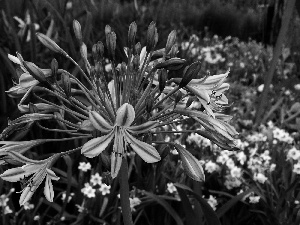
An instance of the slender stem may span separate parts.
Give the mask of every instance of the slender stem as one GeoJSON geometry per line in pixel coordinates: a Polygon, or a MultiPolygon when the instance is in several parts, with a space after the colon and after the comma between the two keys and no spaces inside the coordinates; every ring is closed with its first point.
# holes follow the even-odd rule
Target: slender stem
{"type": "Polygon", "coordinates": [[[123,219],[124,225],[133,225],[131,210],[130,206],[129,195],[128,173],[128,166],[126,158],[123,158],[121,168],[119,174],[120,192],[121,204],[123,219]]]}

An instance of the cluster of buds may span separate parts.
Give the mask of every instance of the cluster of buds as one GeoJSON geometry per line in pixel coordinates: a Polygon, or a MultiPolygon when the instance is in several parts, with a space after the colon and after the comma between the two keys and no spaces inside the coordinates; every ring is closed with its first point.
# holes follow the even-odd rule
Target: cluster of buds
{"type": "Polygon", "coordinates": [[[54,58],[49,69],[42,69],[33,63],[25,61],[19,53],[16,57],[9,54],[10,59],[18,66],[19,83],[6,92],[12,97],[22,97],[18,106],[24,115],[11,122],[0,136],[2,140],[7,139],[14,131],[35,123],[42,129],[55,132],[64,132],[71,139],[90,139],[79,148],[56,154],[49,159],[38,161],[26,158],[23,154],[34,146],[50,141],[46,139],[27,141],[23,149],[18,142],[2,141],[0,151],[3,162],[18,162],[24,165],[4,172],[1,177],[8,181],[17,181],[34,173],[23,192],[20,202],[23,205],[46,176],[45,195],[50,202],[53,198],[53,191],[51,180],[58,180],[51,168],[54,162],[61,156],[81,149],[81,153],[90,159],[99,155],[104,164],[109,165],[112,179],[117,177],[124,159],[129,151],[133,151],[147,163],[154,163],[161,160],[161,156],[154,146],[167,145],[177,149],[182,160],[182,164],[188,176],[198,181],[204,181],[204,174],[200,162],[192,154],[179,144],[164,142],[159,134],[169,135],[165,128],[188,118],[200,124],[198,130],[183,130],[177,132],[195,132],[208,138],[216,144],[225,149],[235,148],[235,139],[238,134],[232,126],[228,123],[231,117],[220,113],[228,101],[223,92],[229,88],[228,84],[224,82],[230,71],[219,75],[204,75],[200,73],[201,65],[198,61],[184,68],[186,61],[175,56],[178,50],[176,40],[176,30],[169,34],[165,48],[159,50],[155,50],[158,39],[157,30],[154,21],[149,25],[147,33],[147,42],[145,47],[135,40],[137,29],[135,21],[129,26],[128,45],[124,49],[128,62],[117,63],[115,55],[116,45],[116,34],[110,26],[106,26],[105,30],[106,38],[106,46],[112,69],[108,74],[105,70],[104,44],[100,41],[92,46],[93,64],[88,61],[87,47],[83,41],[79,21],[74,21],[73,26],[75,35],[80,45],[80,51],[84,64],[83,69],[62,49],[52,40],[39,32],[37,36],[43,45],[67,58],[79,69],[82,79],[60,68],[57,62],[54,58]],[[168,72],[183,69],[182,78],[169,78],[168,72]],[[55,121],[57,126],[55,129],[43,126],[41,120],[48,120],[55,121]],[[203,106],[197,110],[190,107],[195,100],[203,106]]]}

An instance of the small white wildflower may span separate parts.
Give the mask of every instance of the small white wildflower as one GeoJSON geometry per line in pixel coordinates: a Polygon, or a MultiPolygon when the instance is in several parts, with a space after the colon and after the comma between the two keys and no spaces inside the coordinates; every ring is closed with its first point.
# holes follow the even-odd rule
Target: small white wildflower
{"type": "Polygon", "coordinates": [[[110,192],[110,190],[111,186],[109,185],[105,185],[107,184],[102,183],[100,188],[99,189],[99,190],[102,194],[103,195],[109,194],[110,192]]]}
{"type": "Polygon", "coordinates": [[[75,205],[78,209],[78,212],[81,213],[85,210],[84,204],[81,205],[81,206],[77,204],[75,205]]]}
{"type": "Polygon", "coordinates": [[[88,172],[86,171],[91,169],[91,165],[88,161],[88,163],[82,162],[80,162],[78,169],[84,172],[88,172]]]}
{"type": "Polygon", "coordinates": [[[298,160],[300,157],[300,151],[298,150],[294,147],[293,147],[288,151],[287,155],[287,159],[289,159],[298,160]]]}
{"type": "Polygon", "coordinates": [[[276,166],[276,163],[275,165],[274,163],[270,165],[270,172],[273,172],[275,170],[276,166]]]}
{"type": "Polygon", "coordinates": [[[211,195],[210,194],[209,199],[207,199],[208,204],[214,209],[212,210],[216,210],[216,206],[218,205],[217,199],[213,196],[211,195]]]}
{"type": "Polygon", "coordinates": [[[208,161],[205,165],[205,170],[209,173],[213,173],[213,172],[218,170],[219,169],[218,165],[210,160],[211,161],[208,161]]]}
{"type": "Polygon", "coordinates": [[[300,90],[300,84],[296,84],[295,86],[294,84],[294,89],[298,91],[300,90]]]}
{"type": "Polygon", "coordinates": [[[249,202],[254,204],[259,202],[260,198],[260,196],[250,196],[249,198],[249,202]]]}
{"type": "Polygon", "coordinates": [[[139,198],[135,197],[133,198],[129,198],[130,202],[130,207],[132,212],[133,211],[134,213],[135,209],[136,208],[133,208],[141,203],[141,200],[139,198]]]}
{"type": "Polygon", "coordinates": [[[9,197],[8,199],[7,195],[3,194],[0,196],[0,206],[4,207],[7,206],[7,202],[9,201],[9,197]]]}
{"type": "Polygon", "coordinates": [[[34,208],[34,204],[29,204],[31,203],[27,202],[26,203],[25,202],[23,206],[25,210],[30,210],[34,208]]]}
{"type": "Polygon", "coordinates": [[[246,154],[242,151],[241,151],[236,154],[237,160],[241,163],[239,164],[244,165],[245,161],[246,163],[247,158],[246,154]]]}
{"type": "Polygon", "coordinates": [[[254,178],[253,176],[254,181],[257,181],[263,184],[264,184],[267,179],[268,179],[264,174],[260,173],[258,173],[254,174],[254,178]]]}
{"type": "Polygon", "coordinates": [[[295,164],[293,168],[293,172],[297,174],[300,174],[300,163],[296,163],[298,164],[295,164]]]}
{"type": "MultiPolygon", "coordinates": [[[[63,192],[61,197],[62,201],[65,201],[66,197],[66,191],[63,192]]],[[[69,194],[67,202],[71,202],[70,201],[75,194],[74,193],[70,193],[70,196],[69,194]]]]}
{"type": "Polygon", "coordinates": [[[230,169],[234,168],[235,167],[235,163],[234,162],[230,157],[226,162],[226,166],[230,169]]]}
{"type": "Polygon", "coordinates": [[[167,183],[167,191],[172,194],[173,193],[177,192],[177,190],[176,186],[172,183],[167,183]]]}
{"type": "Polygon", "coordinates": [[[241,168],[234,166],[236,167],[233,167],[230,171],[231,176],[234,177],[238,178],[241,177],[242,173],[241,168]]]}
{"type": "Polygon", "coordinates": [[[300,203],[299,200],[295,200],[294,203],[298,205],[300,203]]]}
{"type": "Polygon", "coordinates": [[[93,188],[89,183],[85,183],[85,187],[81,189],[81,192],[86,196],[89,198],[93,198],[97,195],[95,195],[96,189],[93,188]]]}
{"type": "Polygon", "coordinates": [[[98,174],[100,173],[95,173],[97,174],[92,175],[90,181],[94,187],[95,186],[98,184],[98,185],[102,185],[102,177],[98,174]]]}
{"type": "Polygon", "coordinates": [[[32,219],[35,221],[36,221],[40,220],[40,216],[38,215],[37,215],[32,219]]]}
{"type": "Polygon", "coordinates": [[[5,206],[4,210],[4,214],[8,214],[12,213],[12,211],[9,206],[5,206]]]}

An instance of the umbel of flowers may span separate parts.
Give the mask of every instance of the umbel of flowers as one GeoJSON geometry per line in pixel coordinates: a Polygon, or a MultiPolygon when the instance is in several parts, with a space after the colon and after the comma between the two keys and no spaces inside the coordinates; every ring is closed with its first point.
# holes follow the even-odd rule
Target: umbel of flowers
{"type": "Polygon", "coordinates": [[[148,26],[146,46],[142,47],[140,43],[135,42],[137,27],[134,21],[130,26],[128,34],[128,43],[124,50],[127,56],[127,61],[117,65],[115,52],[116,48],[116,34],[109,25],[105,27],[106,40],[106,51],[103,43],[99,42],[93,45],[92,50],[93,62],[88,58],[87,47],[82,39],[81,27],[78,21],[74,21],[73,25],[75,34],[80,46],[80,52],[84,65],[83,69],[62,49],[52,40],[43,34],[37,33],[38,40],[51,50],[62,55],[73,63],[79,70],[82,79],[63,69],[59,68],[57,61],[53,59],[49,69],[42,69],[33,63],[24,60],[18,52],[16,56],[9,55],[10,60],[14,62],[20,72],[19,83],[7,91],[8,95],[14,98],[21,98],[18,108],[24,115],[10,122],[8,127],[0,135],[2,145],[0,152],[2,159],[1,163],[19,163],[23,166],[7,170],[1,175],[2,179],[12,182],[28,179],[20,199],[21,205],[28,201],[41,183],[46,177],[45,195],[48,200],[52,202],[54,194],[51,180],[59,179],[50,168],[62,156],[81,150],[81,153],[87,157],[92,158],[100,155],[104,157],[109,156],[110,172],[112,178],[120,177],[121,193],[121,204],[123,214],[130,213],[128,194],[127,163],[126,153],[133,151],[147,163],[155,163],[161,160],[160,155],[154,146],[163,145],[169,145],[178,151],[182,160],[182,165],[188,176],[198,181],[204,180],[204,173],[199,161],[188,151],[178,144],[163,142],[156,134],[167,134],[165,127],[180,123],[185,120],[191,119],[200,124],[203,129],[197,130],[183,130],[177,132],[195,132],[209,139],[224,149],[230,149],[235,148],[235,139],[237,132],[228,122],[232,117],[220,113],[228,101],[223,92],[229,88],[228,84],[224,82],[229,73],[210,76],[206,76],[200,73],[201,63],[197,62],[185,67],[181,78],[168,78],[168,71],[183,69],[186,60],[175,57],[178,50],[176,39],[176,30],[169,34],[165,48],[154,51],[159,37],[154,21],[148,26]],[[27,158],[24,153],[33,147],[46,142],[71,140],[80,139],[89,140],[80,147],[56,154],[47,159],[37,160],[27,158]],[[70,137],[62,139],[43,139],[28,141],[6,141],[15,130],[29,128],[34,124],[48,131],[63,132],[70,137]],[[108,74],[105,70],[104,51],[108,52],[112,71],[108,74]],[[55,129],[42,126],[42,120],[55,121],[57,125],[55,129]],[[198,110],[191,108],[192,102],[198,102],[203,106],[198,110]],[[30,104],[25,104],[28,100],[28,96],[32,96],[30,104]]]}

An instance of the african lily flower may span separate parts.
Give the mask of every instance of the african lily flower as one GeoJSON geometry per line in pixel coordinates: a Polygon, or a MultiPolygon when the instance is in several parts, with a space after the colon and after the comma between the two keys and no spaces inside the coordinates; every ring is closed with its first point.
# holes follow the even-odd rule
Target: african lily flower
{"type": "Polygon", "coordinates": [[[25,182],[26,187],[21,191],[22,193],[20,197],[19,204],[23,205],[30,200],[32,196],[37,189],[46,177],[44,192],[46,199],[51,202],[53,201],[54,193],[53,189],[52,180],[60,180],[50,168],[60,155],[58,154],[44,160],[35,160],[29,159],[22,155],[18,153],[14,152],[8,152],[8,154],[16,160],[26,164],[21,167],[18,167],[6,170],[0,177],[4,180],[11,182],[16,182],[20,181],[33,174],[33,176],[25,182]]]}
{"type": "Polygon", "coordinates": [[[145,123],[135,126],[131,126],[135,118],[135,112],[133,107],[129,104],[125,102],[118,110],[116,114],[116,119],[114,125],[112,125],[107,121],[99,114],[95,111],[90,112],[89,116],[90,120],[95,128],[105,135],[91,140],[86,143],[82,148],[81,152],[87,157],[91,158],[96,156],[106,149],[110,142],[114,139],[113,151],[111,155],[111,174],[112,178],[116,177],[120,168],[122,160],[124,154],[127,150],[128,144],[146,163],[152,163],[156,162],[160,160],[160,156],[154,147],[146,143],[139,140],[132,136],[133,135],[149,132],[150,130],[158,125],[158,121],[149,121],[145,123]]]}

